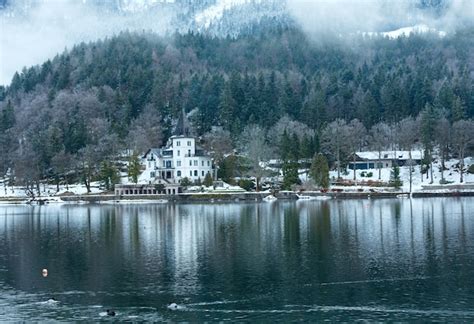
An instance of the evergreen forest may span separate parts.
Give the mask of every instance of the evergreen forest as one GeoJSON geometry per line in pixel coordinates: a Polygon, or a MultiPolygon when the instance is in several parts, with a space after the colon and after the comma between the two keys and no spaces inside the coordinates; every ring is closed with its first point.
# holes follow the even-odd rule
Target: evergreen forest
{"type": "Polygon", "coordinates": [[[283,159],[295,146],[301,148],[292,155],[310,158],[320,150],[326,126],[337,121],[349,122],[356,119],[368,130],[381,123],[395,125],[404,119],[429,114],[435,121],[441,117],[450,124],[474,117],[474,30],[468,29],[443,37],[434,34],[416,35],[394,39],[364,36],[312,38],[296,28],[272,28],[253,34],[222,38],[190,33],[163,37],[150,33],[124,33],[96,42],[79,44],[38,66],[27,67],[15,74],[9,87],[0,87],[0,174],[14,171],[18,183],[48,178],[64,178],[74,170],[81,170],[81,177],[92,178],[98,174],[105,161],[129,149],[142,153],[148,148],[162,145],[172,133],[179,115],[184,110],[191,121],[196,135],[205,138],[215,126],[220,126],[238,149],[240,140],[247,127],[252,124],[270,135],[277,125],[291,125],[275,136],[268,136],[267,142],[283,159]]]}

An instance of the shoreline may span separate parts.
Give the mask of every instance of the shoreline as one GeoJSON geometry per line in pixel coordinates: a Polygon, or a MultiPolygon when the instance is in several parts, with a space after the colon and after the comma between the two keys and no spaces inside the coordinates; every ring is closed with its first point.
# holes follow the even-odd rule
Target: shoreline
{"type": "MultiPolygon", "coordinates": [[[[0,197],[0,205],[11,205],[26,204],[39,205],[60,203],[69,204],[76,204],[93,203],[97,204],[142,203],[184,203],[201,202],[205,203],[224,202],[230,203],[243,202],[262,202],[272,194],[268,192],[220,193],[183,193],[172,195],[145,195],[117,196],[113,194],[96,194],[82,195],[60,196],[51,196],[39,197],[32,203],[28,197],[0,197]]],[[[332,192],[322,193],[318,191],[292,192],[287,191],[275,194],[275,201],[319,200],[340,199],[387,199],[410,198],[410,193],[401,191],[397,192],[332,192]],[[302,200],[299,196],[305,196],[302,200]]],[[[411,198],[461,197],[474,197],[474,190],[453,190],[446,189],[442,191],[418,191],[412,193],[411,198]]]]}

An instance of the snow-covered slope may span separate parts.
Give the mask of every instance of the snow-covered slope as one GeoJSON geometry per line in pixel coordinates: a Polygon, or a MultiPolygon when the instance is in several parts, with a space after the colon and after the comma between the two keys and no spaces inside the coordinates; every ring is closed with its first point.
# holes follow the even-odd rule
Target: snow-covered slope
{"type": "Polygon", "coordinates": [[[395,30],[381,33],[382,36],[392,38],[390,39],[395,39],[401,37],[407,37],[411,35],[412,34],[422,34],[431,33],[436,34],[441,37],[442,37],[446,36],[446,32],[435,29],[423,24],[419,24],[421,25],[417,25],[409,27],[405,27],[395,30]]]}
{"type": "Polygon", "coordinates": [[[404,27],[394,30],[382,32],[365,32],[361,34],[371,36],[378,36],[387,37],[391,39],[396,39],[400,37],[408,37],[413,34],[421,35],[430,33],[431,34],[436,35],[440,37],[444,37],[448,34],[444,31],[437,30],[436,28],[432,28],[424,24],[420,24],[414,26],[404,27]]]}

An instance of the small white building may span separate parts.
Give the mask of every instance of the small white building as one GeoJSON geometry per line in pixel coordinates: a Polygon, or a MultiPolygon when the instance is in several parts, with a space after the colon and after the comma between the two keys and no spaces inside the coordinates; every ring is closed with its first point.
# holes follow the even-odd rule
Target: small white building
{"type": "Polygon", "coordinates": [[[190,135],[188,124],[183,112],[183,114],[176,127],[175,133],[168,141],[166,147],[148,150],[143,157],[143,162],[145,165],[145,170],[140,177],[140,182],[150,184],[163,183],[178,184],[182,179],[187,178],[193,182],[199,180],[203,181],[208,173],[215,179],[215,170],[213,166],[213,161],[209,153],[196,143],[196,138],[190,135]]]}
{"type": "MultiPolygon", "coordinates": [[[[358,152],[354,154],[356,155],[355,168],[358,170],[362,170],[382,168],[391,168],[395,164],[399,166],[403,166],[407,164],[410,159],[410,151],[382,151],[379,157],[379,152],[375,151],[366,151],[364,152],[358,152]]],[[[422,156],[422,151],[411,151],[411,158],[414,164],[421,164],[422,156]]],[[[354,170],[354,162],[351,157],[348,165],[349,169],[354,170]]]]}

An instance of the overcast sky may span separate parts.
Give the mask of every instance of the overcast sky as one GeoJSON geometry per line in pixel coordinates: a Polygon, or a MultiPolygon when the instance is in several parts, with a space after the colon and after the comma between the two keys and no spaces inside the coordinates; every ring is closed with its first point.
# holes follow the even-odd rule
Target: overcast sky
{"type": "MultiPolygon", "coordinates": [[[[0,17],[0,84],[9,84],[14,73],[23,67],[39,64],[81,41],[91,41],[111,35],[125,29],[134,30],[152,30],[160,33],[170,26],[171,13],[165,12],[146,15],[138,13],[127,15],[110,14],[100,15],[93,7],[82,5],[79,0],[43,0],[44,2],[24,17],[0,17]]],[[[414,4],[416,0],[288,0],[289,10],[305,31],[316,37],[329,32],[358,32],[374,31],[391,27],[395,28],[417,24],[425,24],[430,27],[445,31],[452,31],[461,23],[474,21],[474,0],[453,0],[449,8],[444,15],[438,17],[416,8],[414,4]]]]}

